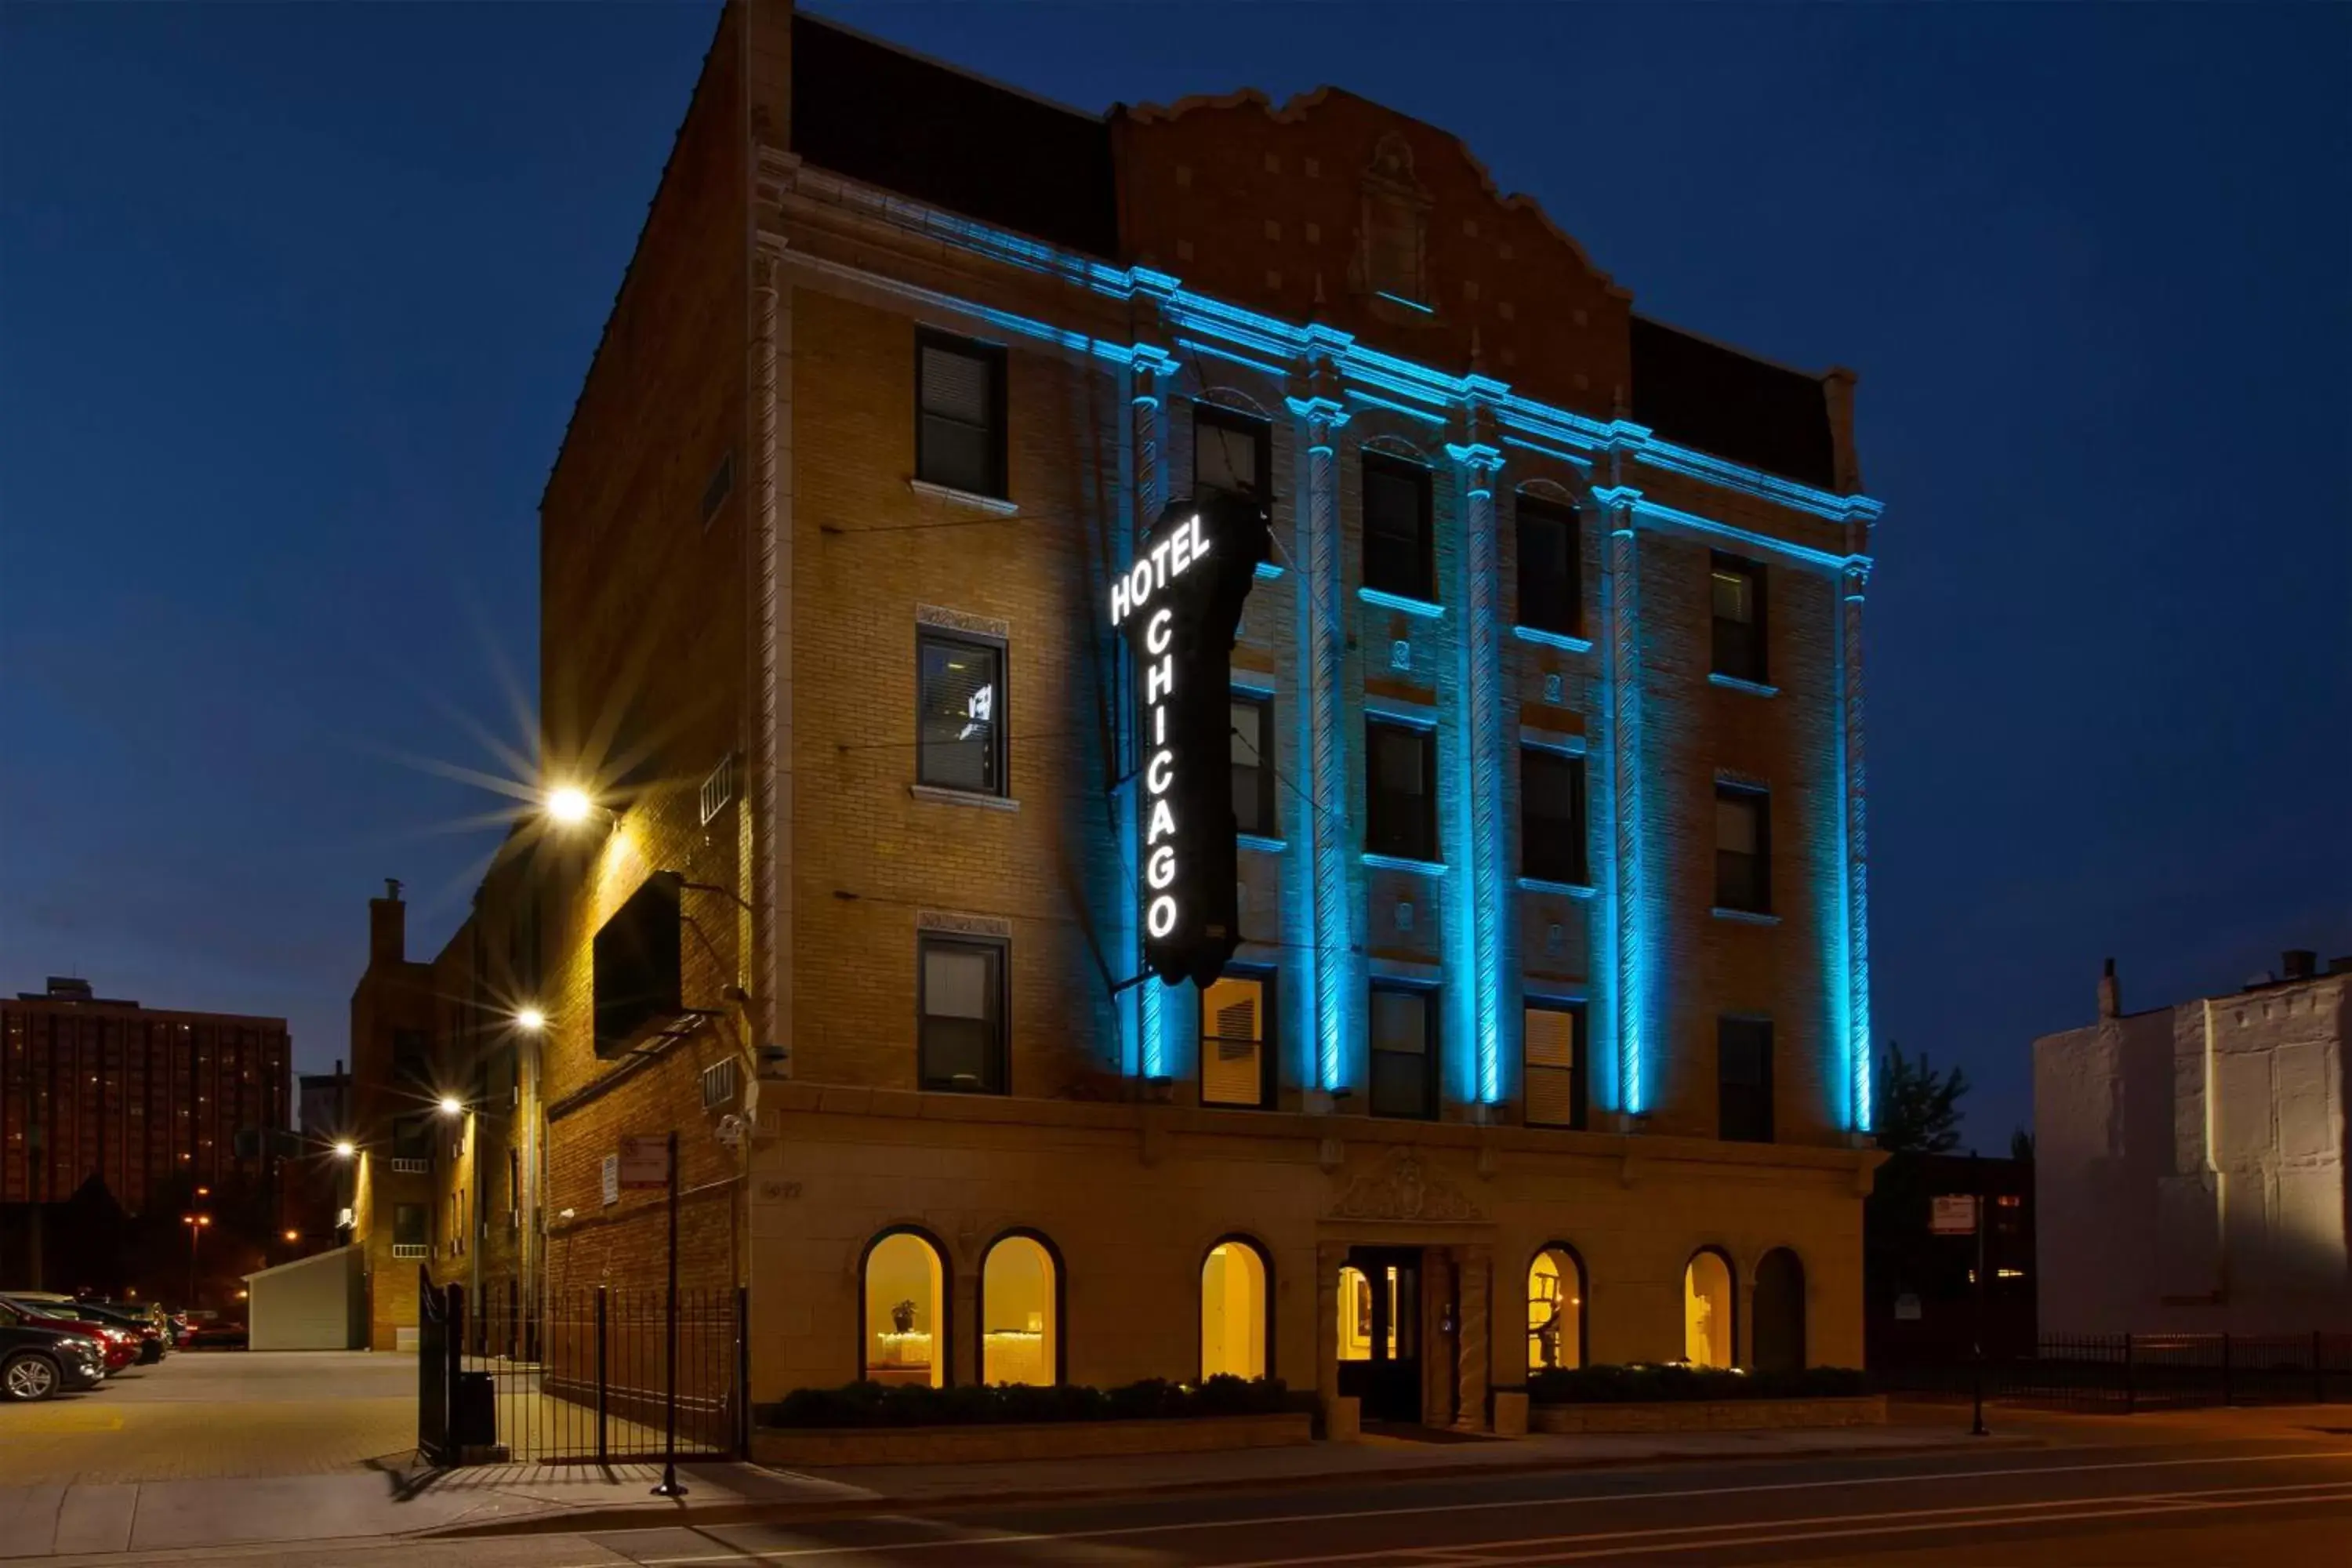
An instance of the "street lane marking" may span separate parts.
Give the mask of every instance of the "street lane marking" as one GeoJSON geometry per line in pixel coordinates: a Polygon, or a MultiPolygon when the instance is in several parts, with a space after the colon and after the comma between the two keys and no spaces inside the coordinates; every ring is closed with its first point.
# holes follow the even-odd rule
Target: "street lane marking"
{"type": "MultiPolygon", "coordinates": [[[[2042,1467],[2007,1467],[1973,1470],[1753,1484],[1727,1487],[1589,1494],[1214,1520],[1181,1520],[1160,1524],[1115,1527],[1067,1532],[1021,1532],[882,1545],[797,1547],[638,1559],[645,1568],[686,1568],[689,1565],[748,1561],[780,1562],[812,1557],[1093,1540],[1227,1529],[1241,1529],[1545,1507],[1661,1501],[1872,1486],[2222,1465],[2352,1458],[2352,1448],[2244,1456],[2217,1456],[2042,1467]]],[[[923,1517],[904,1511],[866,1517],[870,1521],[895,1520],[912,1522],[923,1517]]],[[[1102,1498],[1073,1498],[1061,1506],[1100,1506],[1102,1498]]],[[[598,1539],[626,1535],[635,1531],[593,1531],[598,1539]]],[[[1049,1501],[1021,1505],[1039,1509],[1058,1506],[1049,1501]]],[[[1411,1479],[1391,1476],[1386,1481],[1392,1486],[1411,1479]]],[[[565,1568],[597,1568],[584,1563],[565,1568]]],[[[1447,1480],[1478,1479],[1456,1475],[1447,1480]]]]}
{"type": "Polygon", "coordinates": [[[2281,1506],[2305,1501],[2352,1501],[2352,1482],[2330,1481],[2101,1497],[2083,1496],[1943,1508],[1797,1517],[1784,1520],[1758,1519],[1603,1531],[1590,1531],[1466,1543],[1453,1548],[1404,1546],[1222,1563],[1214,1568],[1308,1568],[1313,1565],[1423,1558],[1449,1551],[1476,1552],[1479,1563],[1530,1565],[1623,1552],[1694,1550],[1755,1543],[1765,1539],[1813,1540],[1802,1528],[1827,1525],[1868,1526],[1827,1532],[1852,1535],[1906,1532],[1929,1529],[2030,1525],[2054,1518],[2072,1518],[2051,1510],[2092,1509],[2125,1517],[2217,1506],[2281,1506]],[[1606,1548],[1559,1555],[1519,1555],[1529,1549],[1614,1542],[1606,1548]],[[1732,1541],[1719,1538],[1738,1531],[1766,1532],[1732,1541]]]}

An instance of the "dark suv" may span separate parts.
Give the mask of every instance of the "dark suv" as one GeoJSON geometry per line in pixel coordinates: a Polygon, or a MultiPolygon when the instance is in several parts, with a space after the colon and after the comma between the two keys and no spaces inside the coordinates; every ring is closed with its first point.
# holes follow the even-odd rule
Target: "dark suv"
{"type": "Polygon", "coordinates": [[[0,1303],[0,1403],[28,1403],[47,1399],[58,1391],[94,1388],[103,1382],[107,1372],[102,1349],[96,1341],[80,1334],[52,1328],[16,1308],[0,1303]]]}

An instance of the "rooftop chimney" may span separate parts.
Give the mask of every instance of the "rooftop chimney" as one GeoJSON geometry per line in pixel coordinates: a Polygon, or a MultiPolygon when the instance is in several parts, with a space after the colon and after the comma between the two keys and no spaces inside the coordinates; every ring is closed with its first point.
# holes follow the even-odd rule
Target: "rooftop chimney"
{"type": "Polygon", "coordinates": [[[397,963],[404,961],[404,905],[400,897],[402,884],[396,879],[387,879],[385,897],[370,900],[370,963],[397,963]]]}
{"type": "Polygon", "coordinates": [[[2103,973],[2098,987],[2098,1016],[2103,1018],[2113,1018],[2120,1016],[2120,992],[2115,960],[2110,956],[2104,961],[2103,973]]]}
{"type": "Polygon", "coordinates": [[[2281,956],[2281,978],[2285,981],[2309,980],[2317,974],[2317,953],[2311,950],[2285,950],[2281,956]]]}

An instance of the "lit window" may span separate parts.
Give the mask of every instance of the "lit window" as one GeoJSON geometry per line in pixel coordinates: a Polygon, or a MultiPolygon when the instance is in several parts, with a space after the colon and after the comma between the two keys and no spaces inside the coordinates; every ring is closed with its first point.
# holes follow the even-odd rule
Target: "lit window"
{"type": "Polygon", "coordinates": [[[1524,875],[1543,880],[1580,885],[1588,881],[1585,770],[1582,757],[1535,747],[1521,750],[1521,867],[1524,875]]]}
{"type": "Polygon", "coordinates": [[[1721,1254],[1708,1249],[1694,1256],[1685,1268],[1684,1293],[1685,1321],[1685,1359],[1696,1366],[1727,1369],[1734,1364],[1735,1354],[1732,1282],[1729,1266],[1721,1254]]]}
{"type": "Polygon", "coordinates": [[[1202,1276],[1202,1323],[1201,1373],[1203,1379],[1221,1374],[1254,1379],[1266,1375],[1268,1294],[1265,1261],[1258,1250],[1248,1242],[1230,1239],[1213,1247],[1204,1262],[1202,1276]]]}
{"type": "Polygon", "coordinates": [[[1587,1082],[1581,1042],[1582,1008],[1569,1004],[1530,1003],[1523,1010],[1525,1120],[1528,1124],[1579,1129],[1586,1124],[1587,1082]]]}
{"type": "Polygon", "coordinates": [[[1363,584],[1367,587],[1423,601],[1435,600],[1431,479],[1427,467],[1375,452],[1365,452],[1362,461],[1363,584]]]}
{"type": "Polygon", "coordinates": [[[942,1327],[943,1268],[940,1253],[925,1237],[903,1230],[881,1237],[868,1250],[865,1264],[865,1379],[882,1384],[944,1387],[947,1343],[942,1327]]]}
{"type": "Polygon", "coordinates": [[[1436,858],[1435,737],[1431,730],[1368,719],[1366,726],[1367,755],[1367,816],[1364,846],[1370,852],[1424,861],[1436,858]]]}
{"type": "Polygon", "coordinates": [[[1762,684],[1767,679],[1764,566],[1756,563],[1717,552],[1713,556],[1710,575],[1712,623],[1712,671],[1730,677],[1762,684]]]}
{"type": "Polygon", "coordinates": [[[1343,1265],[1339,1271],[1337,1296],[1339,1360],[1360,1362],[1371,1360],[1373,1304],[1370,1281],[1363,1272],[1352,1265],[1343,1265]]]}
{"type": "Polygon", "coordinates": [[[1004,945],[998,942],[926,936],[920,942],[920,1026],[919,1074],[922,1089],[988,1093],[1005,1092],[1005,1021],[1004,945]]]}
{"type": "Polygon", "coordinates": [[[926,633],[919,638],[919,782],[929,786],[1002,795],[1005,789],[1004,748],[1003,742],[1004,650],[1001,646],[926,633]]]}
{"type": "Polygon", "coordinates": [[[1436,1049],[1434,993],[1420,987],[1375,984],[1370,994],[1370,1110],[1372,1115],[1427,1119],[1436,1112],[1436,1049]]]}
{"type": "Polygon", "coordinates": [[[1528,1279],[1528,1371],[1572,1369],[1582,1365],[1583,1281],[1581,1267],[1575,1255],[1564,1247],[1549,1247],[1536,1254],[1528,1279]]]}
{"type": "Polygon", "coordinates": [[[1272,700],[1270,697],[1236,692],[1230,703],[1232,802],[1237,832],[1270,837],[1277,832],[1274,784],[1272,700]]]}
{"type": "Polygon", "coordinates": [[[1569,636],[1580,635],[1580,562],[1577,510],[1572,507],[1552,503],[1520,494],[1516,499],[1517,574],[1517,625],[1569,636]]]}
{"type": "Polygon", "coordinates": [[[1716,907],[1756,913],[1769,912],[1771,906],[1769,852],[1769,795],[1760,791],[1719,784],[1717,790],[1716,907]]]}
{"type": "Polygon", "coordinates": [[[1223,975],[1201,993],[1201,1099],[1207,1105],[1261,1107],[1268,1103],[1270,1053],[1266,1047],[1272,974],[1238,973],[1223,975]]]}
{"type": "Polygon", "coordinates": [[[982,1264],[982,1380],[984,1384],[1052,1384],[1057,1382],[1056,1306],[1057,1285],[1055,1260],[1047,1248],[1034,1237],[1012,1235],[992,1246],[982,1264]]]}
{"type": "Polygon", "coordinates": [[[1004,383],[1005,363],[1003,350],[927,331],[919,334],[917,476],[926,482],[980,495],[1005,496],[1004,383]]]}
{"type": "Polygon", "coordinates": [[[1263,500],[1270,498],[1270,428],[1265,421],[1216,405],[1194,404],[1194,450],[1193,471],[1195,493],[1214,489],[1263,500]]]}

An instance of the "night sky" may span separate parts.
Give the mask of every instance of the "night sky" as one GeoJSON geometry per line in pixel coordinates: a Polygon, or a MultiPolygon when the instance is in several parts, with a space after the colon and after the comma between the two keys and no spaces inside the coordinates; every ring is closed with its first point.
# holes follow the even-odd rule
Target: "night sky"
{"type": "MultiPolygon", "coordinates": [[[[2352,8],[2342,6],[1216,7],[826,5],[872,32],[1087,110],[1255,86],[1279,99],[1328,81],[1459,132],[1507,190],[1529,192],[1650,314],[1802,367],[1856,367],[1866,488],[1887,503],[1869,614],[1874,1005],[1880,1038],[1964,1063],[1977,1082],[1970,1134],[1990,1152],[2029,1114],[2029,1039],[2089,1018],[2100,957],[2118,957],[2128,1006],[2236,984],[2294,945],[2352,953],[2352,8]]],[[[365,960],[365,900],[393,876],[410,887],[412,956],[428,956],[458,921],[505,801],[467,773],[517,777],[532,733],[537,498],[712,29],[709,5],[107,6],[0,5],[0,989],[70,972],[150,1004],[287,1015],[305,1068],[345,1054],[347,998],[365,960]]]]}

